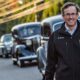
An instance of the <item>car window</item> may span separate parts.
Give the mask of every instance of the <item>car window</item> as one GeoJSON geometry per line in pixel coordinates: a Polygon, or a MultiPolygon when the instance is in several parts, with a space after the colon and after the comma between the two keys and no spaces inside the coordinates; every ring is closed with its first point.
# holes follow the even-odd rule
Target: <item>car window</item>
{"type": "Polygon", "coordinates": [[[61,26],[63,22],[64,21],[56,23],[53,25],[53,32],[59,29],[60,27],[61,29],[61,26]]]}
{"type": "Polygon", "coordinates": [[[4,35],[2,38],[3,43],[4,42],[8,42],[12,41],[12,36],[10,35],[4,35]]]}
{"type": "Polygon", "coordinates": [[[19,30],[19,35],[22,37],[26,37],[38,34],[40,34],[40,26],[36,25],[31,25],[33,26],[29,26],[21,27],[19,30]]]}
{"type": "Polygon", "coordinates": [[[49,25],[48,24],[44,24],[42,28],[41,27],[41,32],[42,36],[49,37],[51,34],[51,30],[49,25]]]}

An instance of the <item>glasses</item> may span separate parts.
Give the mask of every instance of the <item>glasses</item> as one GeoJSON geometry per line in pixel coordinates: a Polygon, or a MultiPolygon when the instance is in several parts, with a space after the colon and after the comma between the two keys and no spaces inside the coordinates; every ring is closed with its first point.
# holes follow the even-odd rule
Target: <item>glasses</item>
{"type": "Polygon", "coordinates": [[[68,13],[64,14],[64,16],[76,16],[78,14],[76,13],[68,13]]]}

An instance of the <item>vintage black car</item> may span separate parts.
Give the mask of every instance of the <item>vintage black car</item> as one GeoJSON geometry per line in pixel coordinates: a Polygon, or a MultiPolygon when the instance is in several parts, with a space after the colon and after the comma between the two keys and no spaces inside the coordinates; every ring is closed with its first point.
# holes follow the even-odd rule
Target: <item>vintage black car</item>
{"type": "Polygon", "coordinates": [[[13,44],[14,39],[13,38],[11,34],[9,33],[5,33],[7,34],[3,34],[0,39],[0,55],[5,58],[7,58],[11,56],[11,52],[13,44]]]}
{"type": "Polygon", "coordinates": [[[32,62],[32,61],[37,59],[37,56],[35,52],[36,52],[37,47],[41,46],[40,45],[40,40],[41,30],[41,26],[40,22],[32,22],[28,23],[25,23],[17,25],[12,28],[12,35],[14,39],[14,45],[12,51],[12,58],[13,64],[18,64],[18,66],[23,67],[26,61],[31,62],[32,62]]]}
{"type": "MultiPolygon", "coordinates": [[[[37,50],[38,60],[38,68],[41,73],[43,77],[43,80],[44,80],[45,69],[46,65],[47,57],[47,43],[51,34],[58,29],[59,29],[64,21],[61,15],[57,15],[57,16],[50,17],[45,19],[40,23],[42,24],[41,31],[41,37],[42,35],[41,40],[41,46],[39,46],[37,50]]],[[[80,16],[79,19],[80,21],[80,16]]]]}

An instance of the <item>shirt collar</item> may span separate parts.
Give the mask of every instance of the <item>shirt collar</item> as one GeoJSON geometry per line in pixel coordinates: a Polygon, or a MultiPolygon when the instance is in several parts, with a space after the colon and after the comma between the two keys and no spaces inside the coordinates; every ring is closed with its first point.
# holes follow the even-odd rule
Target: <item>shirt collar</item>
{"type": "Polygon", "coordinates": [[[73,35],[77,28],[77,22],[76,25],[75,25],[73,30],[71,31],[69,27],[65,24],[66,32],[70,33],[70,35],[73,35]]]}

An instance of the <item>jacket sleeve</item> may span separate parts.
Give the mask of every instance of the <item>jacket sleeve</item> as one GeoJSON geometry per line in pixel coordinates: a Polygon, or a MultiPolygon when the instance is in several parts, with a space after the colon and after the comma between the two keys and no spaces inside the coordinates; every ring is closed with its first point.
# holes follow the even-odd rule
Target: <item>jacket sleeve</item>
{"type": "Polygon", "coordinates": [[[56,69],[57,57],[57,53],[54,42],[54,34],[52,34],[48,42],[48,47],[47,51],[48,49],[47,58],[47,64],[45,72],[45,80],[53,80],[55,71],[56,69]]]}

